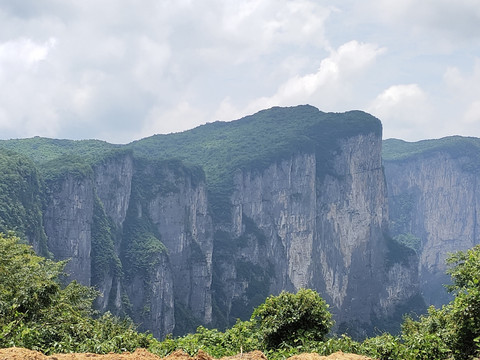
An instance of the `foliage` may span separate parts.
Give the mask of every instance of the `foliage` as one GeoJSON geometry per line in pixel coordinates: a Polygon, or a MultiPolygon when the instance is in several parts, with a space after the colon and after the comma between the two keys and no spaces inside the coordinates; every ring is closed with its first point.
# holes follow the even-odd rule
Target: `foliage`
{"type": "Polygon", "coordinates": [[[393,238],[389,236],[385,236],[388,253],[387,251],[387,266],[389,267],[396,263],[401,263],[406,266],[408,266],[410,261],[415,255],[415,251],[410,247],[405,244],[405,243],[398,241],[398,238],[393,238]]]}
{"type": "Polygon", "coordinates": [[[76,155],[66,155],[47,162],[40,167],[43,177],[47,183],[53,183],[59,180],[64,179],[67,175],[71,176],[76,179],[81,179],[93,175],[93,171],[91,167],[85,160],[83,157],[76,155]]]}
{"type": "Polygon", "coordinates": [[[404,245],[409,248],[413,250],[417,253],[419,253],[421,248],[421,239],[417,237],[410,233],[402,234],[404,233],[397,235],[392,239],[397,242],[404,245]]]}
{"type": "Polygon", "coordinates": [[[451,351],[447,343],[450,336],[449,333],[451,329],[448,328],[449,325],[444,311],[435,309],[433,306],[428,309],[428,315],[421,316],[418,322],[407,317],[402,325],[402,339],[408,352],[409,357],[415,359],[430,360],[439,359],[446,359],[450,357],[451,351]]]}
{"type": "Polygon", "coordinates": [[[306,105],[288,108],[275,108],[261,111],[238,121],[210,123],[185,132],[166,135],[157,135],[134,142],[128,145],[137,156],[164,159],[176,158],[185,163],[199,165],[204,169],[207,181],[213,214],[220,220],[229,218],[228,198],[232,191],[234,174],[239,169],[261,171],[272,164],[300,153],[316,153],[318,175],[323,176],[330,171],[332,164],[328,160],[333,152],[338,149],[340,140],[358,134],[381,133],[381,125],[379,120],[363,112],[355,111],[342,114],[324,113],[313,107],[306,105]]]}
{"type": "Polygon", "coordinates": [[[0,147],[25,155],[32,159],[36,164],[42,164],[67,155],[75,155],[83,159],[87,159],[92,163],[101,159],[103,154],[107,154],[121,148],[121,146],[110,144],[104,141],[96,140],[81,140],[51,139],[36,136],[32,138],[24,139],[0,140],[0,147]]]}
{"type": "Polygon", "coordinates": [[[451,276],[454,284],[448,287],[455,296],[454,300],[440,309],[430,307],[427,315],[423,316],[417,321],[407,318],[403,324],[402,337],[406,346],[418,359],[445,359],[452,356],[456,359],[466,359],[480,355],[480,245],[464,252],[460,251],[450,256],[447,262],[451,266],[448,272],[451,276]]]}
{"type": "Polygon", "coordinates": [[[222,333],[218,331],[199,327],[196,333],[175,339],[168,338],[154,347],[158,354],[164,356],[176,349],[181,348],[192,354],[202,349],[217,357],[232,355],[240,351],[247,351],[258,349],[265,351],[268,358],[272,360],[283,360],[293,355],[304,352],[315,352],[321,355],[328,355],[339,350],[361,354],[380,360],[425,360],[470,359],[480,354],[480,244],[473,249],[453,254],[447,262],[451,265],[449,272],[454,282],[450,289],[455,295],[455,300],[440,309],[430,307],[427,314],[420,316],[417,321],[407,316],[403,322],[401,336],[396,336],[386,333],[357,342],[345,335],[339,337],[325,338],[332,324],[325,302],[314,291],[302,289],[296,295],[284,292],[277,296],[271,296],[261,305],[255,309],[249,321],[239,321],[231,328],[222,333]]]}
{"type": "Polygon", "coordinates": [[[116,253],[113,235],[113,230],[115,227],[105,213],[103,206],[99,198],[96,195],[94,201],[92,225],[91,228],[91,258],[92,284],[95,285],[99,284],[106,274],[121,276],[122,270],[121,262],[116,253]]]}
{"type": "Polygon", "coordinates": [[[461,163],[463,171],[477,173],[480,171],[480,139],[471,137],[451,136],[445,138],[430,140],[424,140],[416,142],[406,142],[402,140],[394,139],[390,139],[383,141],[382,158],[386,161],[402,161],[416,157],[428,157],[443,152],[447,153],[454,159],[465,158],[461,163]]]}
{"type": "Polygon", "coordinates": [[[147,277],[149,272],[160,260],[160,254],[165,253],[167,250],[165,246],[161,241],[157,230],[151,225],[149,221],[144,218],[134,218],[128,220],[126,232],[126,244],[124,250],[124,263],[126,275],[130,277],[141,271],[142,277],[147,277]]]}
{"type": "Polygon", "coordinates": [[[309,340],[323,341],[333,324],[326,302],[314,291],[310,289],[301,289],[295,294],[284,292],[277,296],[271,296],[266,299],[265,303],[256,308],[252,315],[252,320],[258,321],[259,325],[259,330],[267,348],[271,349],[277,347],[283,343],[294,345],[296,340],[301,338],[309,340]]]}
{"type": "Polygon", "coordinates": [[[452,276],[453,284],[448,289],[455,294],[455,298],[448,308],[448,318],[454,329],[454,335],[451,346],[456,355],[476,355],[480,354],[480,253],[480,244],[464,252],[458,252],[452,255],[447,262],[451,266],[448,272],[452,276]]]}
{"type": "Polygon", "coordinates": [[[107,313],[97,320],[93,318],[92,302],[98,294],[94,289],[72,282],[62,289],[58,280],[63,270],[65,262],[56,262],[37,256],[29,246],[19,243],[19,238],[12,234],[6,235],[0,233],[0,347],[20,346],[46,353],[61,352],[93,352],[104,353],[112,351],[132,351],[136,348],[153,346],[157,341],[150,335],[137,333],[131,322],[119,320],[107,313]]]}
{"type": "Polygon", "coordinates": [[[34,244],[42,255],[48,256],[46,237],[42,224],[42,192],[43,186],[38,173],[33,163],[27,158],[21,155],[6,150],[0,149],[0,232],[6,232],[11,229],[25,242],[30,242],[34,244]]]}

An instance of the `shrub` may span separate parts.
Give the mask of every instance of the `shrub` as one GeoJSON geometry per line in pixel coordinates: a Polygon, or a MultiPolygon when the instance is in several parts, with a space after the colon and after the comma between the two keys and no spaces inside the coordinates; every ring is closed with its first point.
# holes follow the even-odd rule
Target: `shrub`
{"type": "Polygon", "coordinates": [[[328,310],[328,306],[318,293],[310,289],[301,289],[295,294],[284,292],[277,296],[271,296],[266,299],[265,303],[256,308],[252,315],[252,321],[257,321],[259,326],[259,330],[266,348],[270,349],[279,347],[282,343],[294,345],[296,340],[303,339],[310,341],[323,341],[333,324],[331,318],[331,314],[328,310]]]}

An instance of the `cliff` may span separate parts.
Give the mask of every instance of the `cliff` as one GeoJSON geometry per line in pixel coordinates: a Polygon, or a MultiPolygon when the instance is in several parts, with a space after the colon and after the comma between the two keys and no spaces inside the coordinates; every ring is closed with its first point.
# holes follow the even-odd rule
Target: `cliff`
{"type": "Polygon", "coordinates": [[[477,211],[480,198],[478,185],[480,145],[479,139],[455,137],[410,143],[397,140],[388,140],[384,142],[385,173],[388,185],[392,235],[406,242],[417,251],[419,258],[419,269],[421,289],[427,303],[439,306],[450,300],[444,286],[450,282],[449,275],[445,275],[446,267],[445,261],[449,253],[470,248],[479,243],[478,226],[479,215],[477,211]]]}
{"type": "MultiPolygon", "coordinates": [[[[386,191],[381,159],[381,137],[374,132],[343,138],[337,138],[329,160],[331,168],[322,162],[317,170],[318,159],[316,153],[300,153],[271,165],[262,171],[238,170],[234,178],[234,190],[231,197],[232,217],[230,228],[217,230],[215,240],[214,265],[217,269],[214,287],[220,296],[217,300],[223,316],[231,322],[237,317],[245,317],[270,293],[278,294],[281,290],[296,291],[301,288],[312,288],[318,290],[331,306],[339,330],[363,334],[372,330],[374,325],[384,326],[381,320],[394,315],[397,309],[418,296],[417,262],[414,254],[408,252],[392,254],[387,233],[388,217],[386,191]]],[[[420,309],[419,305],[410,303],[411,308],[420,309]]],[[[322,153],[320,161],[325,160],[322,153]]]]}
{"type": "Polygon", "coordinates": [[[229,123],[215,122],[183,133],[153,136],[124,146],[118,146],[96,141],[81,142],[37,138],[0,142],[0,147],[6,147],[22,153],[34,161],[45,184],[35,190],[43,195],[40,230],[45,230],[49,250],[56,259],[70,259],[67,268],[71,278],[94,286],[104,295],[95,302],[100,310],[129,315],[144,330],[150,330],[159,338],[170,332],[179,334],[192,330],[199,324],[210,324],[220,327],[231,325],[238,318],[246,318],[268,295],[308,287],[318,290],[330,305],[340,331],[363,334],[394,319],[398,325],[400,308],[407,311],[418,304],[418,262],[414,252],[388,237],[388,209],[385,180],[381,158],[381,122],[364,112],[354,111],[341,114],[324,113],[308,105],[290,108],[275,108],[229,123]]]}

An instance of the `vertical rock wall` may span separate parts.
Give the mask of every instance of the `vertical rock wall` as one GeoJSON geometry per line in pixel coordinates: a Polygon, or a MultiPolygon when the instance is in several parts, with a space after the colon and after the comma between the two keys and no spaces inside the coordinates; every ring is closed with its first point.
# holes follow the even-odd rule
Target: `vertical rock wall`
{"type": "Polygon", "coordinates": [[[250,284],[240,272],[245,261],[250,268],[264,269],[261,281],[274,294],[284,290],[295,291],[303,287],[315,288],[331,304],[337,324],[371,327],[375,318],[385,317],[397,307],[419,292],[416,265],[414,258],[388,260],[388,219],[386,187],[381,158],[381,137],[372,133],[339,140],[339,146],[331,158],[333,166],[327,174],[320,174],[317,170],[316,154],[296,154],[261,171],[237,171],[232,199],[232,219],[229,242],[238,244],[233,254],[231,248],[215,250],[220,276],[219,287],[223,287],[224,314],[228,319],[241,298],[245,306],[255,305],[247,302],[250,284]],[[412,261],[415,265],[413,271],[409,267],[412,261]],[[274,271],[267,271],[270,264],[274,271]]]}
{"type": "Polygon", "coordinates": [[[401,161],[385,161],[385,168],[386,177],[388,182],[389,202],[392,213],[392,227],[394,235],[409,234],[419,240],[419,255],[420,259],[419,268],[421,288],[427,303],[440,306],[450,299],[443,285],[450,282],[449,276],[445,274],[446,268],[445,261],[449,253],[470,248],[480,242],[477,227],[479,216],[477,211],[480,198],[478,188],[477,175],[473,172],[465,171],[464,165],[470,161],[467,157],[454,158],[447,152],[438,152],[425,156],[417,156],[401,161]]]}
{"type": "Polygon", "coordinates": [[[47,243],[56,260],[69,260],[65,269],[66,273],[83,285],[90,285],[91,281],[91,232],[94,198],[94,185],[90,175],[74,175],[68,174],[50,184],[44,214],[44,228],[48,239],[47,243]]]}
{"type": "Polygon", "coordinates": [[[212,275],[213,232],[211,219],[207,212],[207,195],[205,182],[194,184],[191,177],[176,174],[172,171],[165,171],[163,180],[173,185],[171,190],[158,193],[148,201],[146,212],[157,229],[162,241],[168,250],[169,259],[173,276],[175,300],[191,311],[192,315],[203,323],[210,323],[212,319],[211,289],[212,275]]]}
{"type": "Polygon", "coordinates": [[[158,338],[174,331],[175,323],[175,306],[180,306],[200,322],[209,324],[212,320],[212,306],[211,295],[213,238],[212,221],[207,212],[207,198],[205,182],[194,180],[191,174],[183,170],[180,163],[160,165],[156,172],[147,166],[137,165],[130,154],[109,158],[93,167],[93,172],[85,175],[67,174],[50,183],[44,214],[44,225],[48,240],[48,247],[58,261],[69,259],[66,269],[70,279],[74,279],[85,285],[93,285],[103,294],[95,303],[101,311],[109,310],[121,314],[126,312],[141,324],[141,330],[151,330],[158,338]],[[152,266],[135,271],[135,264],[121,263],[122,253],[126,251],[132,238],[126,235],[124,227],[128,213],[135,218],[128,221],[152,225],[168,251],[158,254],[158,259],[152,261],[152,266]],[[149,179],[155,188],[139,193],[139,182],[149,179]],[[137,189],[132,203],[132,186],[137,189]]]}

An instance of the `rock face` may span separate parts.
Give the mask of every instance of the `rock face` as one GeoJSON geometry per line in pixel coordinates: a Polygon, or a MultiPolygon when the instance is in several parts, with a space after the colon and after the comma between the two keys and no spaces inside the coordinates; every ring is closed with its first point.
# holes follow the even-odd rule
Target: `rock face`
{"type": "MultiPolygon", "coordinates": [[[[140,148],[114,149],[80,163],[81,171],[60,157],[66,167],[47,182],[43,220],[49,250],[58,260],[71,259],[66,268],[71,278],[95,287],[104,295],[95,301],[98,309],[122,315],[127,314],[145,330],[149,330],[158,338],[170,333],[181,334],[201,324],[209,324],[219,327],[231,325],[239,318],[249,318],[254,307],[262,303],[268,295],[312,287],[329,303],[340,331],[359,330],[363,335],[418,296],[418,261],[413,252],[389,238],[386,186],[381,157],[381,123],[366,113],[352,112],[343,115],[327,114],[307,106],[288,110],[274,109],[232,124],[214,124],[193,130],[184,137],[152,137],[139,144],[140,148]],[[265,145],[264,139],[252,139],[252,128],[261,130],[277,143],[263,148],[260,156],[248,144],[265,145]],[[244,134],[236,144],[239,154],[228,154],[224,147],[234,142],[232,135],[244,134]],[[198,150],[189,148],[200,134],[211,134],[198,150]],[[175,152],[161,147],[161,142],[175,143],[175,152]],[[171,158],[185,150],[182,162],[171,158]],[[195,156],[200,150],[211,155],[201,158],[195,156]],[[231,160],[230,166],[220,163],[231,160]]],[[[66,151],[68,143],[62,142],[62,151],[66,151]]]]}
{"type": "Polygon", "coordinates": [[[378,294],[382,294],[384,284],[382,271],[377,270],[385,267],[384,261],[386,250],[384,236],[387,230],[387,210],[385,186],[381,163],[381,140],[372,134],[371,135],[354,137],[342,142],[341,151],[334,157],[334,174],[326,176],[321,184],[317,202],[319,210],[319,220],[316,227],[317,231],[316,236],[317,242],[316,251],[320,260],[315,271],[316,288],[324,287],[333,304],[338,310],[339,321],[349,322],[353,319],[362,323],[369,323],[371,313],[379,310],[378,294]]]}
{"type": "Polygon", "coordinates": [[[69,260],[65,270],[71,277],[84,285],[90,285],[91,277],[91,232],[94,198],[94,189],[93,182],[90,176],[82,176],[68,175],[60,181],[51,184],[47,196],[47,204],[44,213],[44,226],[48,240],[47,244],[49,249],[57,260],[69,260]]]}
{"type": "Polygon", "coordinates": [[[175,330],[175,307],[181,307],[185,315],[197,318],[199,323],[210,323],[212,319],[212,306],[211,293],[213,232],[211,219],[207,212],[207,198],[204,177],[198,181],[177,162],[145,164],[141,161],[136,162],[129,153],[109,158],[94,166],[92,172],[82,175],[66,173],[48,184],[47,200],[44,212],[44,225],[48,240],[48,247],[58,261],[69,259],[66,269],[70,279],[74,279],[85,285],[93,285],[103,294],[96,302],[96,306],[103,311],[109,310],[119,314],[127,313],[140,325],[140,330],[149,330],[159,338],[175,330]]]}
{"type": "MultiPolygon", "coordinates": [[[[151,301],[158,301],[158,294],[165,291],[162,297],[173,298],[165,307],[164,313],[170,311],[168,323],[172,326],[168,330],[172,333],[174,322],[174,310],[177,310],[177,322],[192,321],[206,324],[212,322],[212,301],[211,294],[213,238],[212,221],[207,212],[207,197],[204,177],[190,173],[178,162],[146,162],[137,167],[133,178],[134,186],[131,207],[135,211],[127,213],[131,219],[127,220],[131,226],[133,217],[143,221],[141,229],[136,224],[132,235],[137,238],[145,229],[145,225],[149,228],[148,232],[153,235],[165,246],[166,250],[162,256],[168,257],[168,263],[164,263],[164,271],[172,281],[167,281],[156,272],[154,276],[157,281],[157,288],[149,289],[149,285],[145,291],[157,291],[150,294],[151,301]]],[[[147,329],[155,329],[154,324],[147,329]]],[[[135,260],[133,266],[138,266],[135,260]]],[[[154,312],[152,306],[152,317],[154,312]]]]}
{"type": "Polygon", "coordinates": [[[238,171],[235,177],[232,204],[232,220],[230,229],[217,229],[214,262],[219,276],[214,287],[222,296],[217,299],[225,317],[231,321],[238,316],[246,316],[256,304],[252,294],[276,294],[283,290],[294,291],[306,287],[318,290],[332,307],[337,323],[344,329],[352,326],[368,328],[376,318],[384,317],[419,292],[415,258],[411,254],[401,260],[391,259],[386,239],[388,219],[386,189],[381,158],[381,137],[372,133],[339,140],[339,145],[332,160],[333,168],[326,174],[318,172],[316,153],[295,154],[290,158],[271,165],[263,171],[238,171]],[[225,236],[231,246],[225,246],[225,236]]]}
{"type": "Polygon", "coordinates": [[[96,193],[103,205],[106,214],[113,222],[117,227],[121,227],[125,219],[130,200],[132,181],[134,170],[133,157],[129,155],[106,160],[99,164],[94,169],[94,181],[96,193]]]}
{"type": "Polygon", "coordinates": [[[427,304],[442,305],[450,299],[443,285],[451,282],[445,273],[446,267],[445,261],[449,253],[470,248],[479,243],[478,226],[479,216],[477,212],[479,201],[478,174],[474,171],[470,171],[468,165],[473,161],[470,156],[454,156],[448,151],[441,150],[417,156],[412,156],[402,160],[385,161],[385,172],[388,183],[389,203],[392,215],[392,227],[393,235],[407,236],[418,241],[419,269],[421,289],[427,304]]]}

